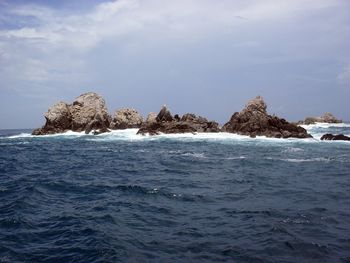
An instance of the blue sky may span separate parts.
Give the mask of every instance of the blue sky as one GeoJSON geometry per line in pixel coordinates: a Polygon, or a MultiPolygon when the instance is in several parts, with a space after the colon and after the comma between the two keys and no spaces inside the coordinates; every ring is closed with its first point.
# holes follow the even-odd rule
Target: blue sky
{"type": "Polygon", "coordinates": [[[174,113],[194,112],[223,123],[228,120],[233,112],[239,111],[250,98],[261,95],[265,98],[269,111],[289,120],[302,119],[306,116],[321,115],[327,110],[339,117],[350,121],[350,12],[350,0],[283,0],[179,0],[175,1],[153,0],[130,0],[108,1],[95,0],[59,1],[38,1],[0,0],[0,128],[32,128],[41,126],[44,122],[43,115],[50,106],[60,100],[70,102],[81,93],[94,90],[104,97],[111,113],[122,107],[135,107],[145,116],[151,111],[158,111],[163,104],[167,104],[174,113]]]}

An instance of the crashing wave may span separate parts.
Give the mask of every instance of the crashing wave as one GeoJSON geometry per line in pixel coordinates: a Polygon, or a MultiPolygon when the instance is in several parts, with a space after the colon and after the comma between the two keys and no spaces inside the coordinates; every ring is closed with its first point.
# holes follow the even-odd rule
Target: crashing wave
{"type": "Polygon", "coordinates": [[[317,124],[303,125],[314,138],[304,139],[291,138],[285,139],[271,138],[263,136],[257,136],[255,139],[245,135],[240,135],[232,133],[223,132],[213,133],[192,133],[170,134],[160,134],[155,136],[145,135],[138,135],[137,133],[138,129],[113,130],[107,133],[97,135],[93,135],[94,131],[92,131],[88,134],[81,132],[67,131],[67,132],[48,135],[34,136],[29,133],[22,133],[15,135],[1,137],[0,139],[22,139],[31,138],[35,139],[46,138],[81,138],[85,138],[86,140],[97,141],[143,141],[166,140],[193,141],[205,141],[228,142],[240,142],[259,143],[263,142],[280,143],[292,143],[296,142],[301,143],[310,143],[319,142],[320,137],[327,132],[332,132],[332,129],[341,129],[344,134],[349,133],[350,124],[346,123],[335,124],[321,123],[315,123],[317,124]]]}

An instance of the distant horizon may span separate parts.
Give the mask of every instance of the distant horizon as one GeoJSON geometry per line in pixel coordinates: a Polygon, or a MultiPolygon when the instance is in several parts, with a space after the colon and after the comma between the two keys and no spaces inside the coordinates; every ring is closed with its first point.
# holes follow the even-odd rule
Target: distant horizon
{"type": "Polygon", "coordinates": [[[258,95],[263,96],[268,106],[268,112],[291,121],[298,121],[310,116],[322,116],[326,111],[343,120],[350,120],[350,48],[350,1],[344,0],[300,1],[246,0],[186,0],[172,1],[150,0],[79,0],[75,1],[63,0],[2,0],[0,6],[0,129],[24,129],[22,127],[41,127],[45,121],[43,115],[57,101],[71,102],[82,93],[91,90],[103,96],[111,115],[117,109],[125,107],[136,108],[145,118],[149,112],[158,112],[162,104],[167,104],[172,112],[181,114],[191,112],[222,123],[226,122],[234,112],[241,110],[247,101],[258,95]]]}

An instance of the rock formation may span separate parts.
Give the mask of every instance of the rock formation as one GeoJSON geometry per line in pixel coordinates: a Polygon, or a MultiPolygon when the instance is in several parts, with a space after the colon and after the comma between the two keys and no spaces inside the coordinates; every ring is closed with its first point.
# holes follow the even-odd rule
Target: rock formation
{"type": "Polygon", "coordinates": [[[110,125],[111,130],[112,129],[119,129],[136,128],[140,128],[142,123],[143,123],[143,119],[141,115],[134,109],[128,108],[124,108],[115,112],[113,119],[110,125]]]}
{"type": "Polygon", "coordinates": [[[220,131],[218,123],[212,121],[208,121],[206,118],[194,115],[195,114],[186,114],[181,118],[177,115],[173,116],[167,108],[164,105],[158,114],[154,119],[154,114],[150,113],[145,123],[144,122],[138,132],[138,134],[146,135],[144,134],[156,135],[162,133],[170,134],[177,133],[184,133],[207,132],[218,132],[220,131]]]}
{"type": "Polygon", "coordinates": [[[222,127],[222,131],[226,132],[235,133],[243,135],[248,135],[252,137],[261,136],[280,138],[288,138],[292,137],[299,138],[308,138],[312,137],[305,129],[296,125],[292,124],[288,122],[284,119],[279,118],[275,116],[268,115],[267,110],[266,104],[261,96],[259,96],[254,99],[249,101],[241,112],[237,112],[233,114],[230,120],[222,127]]]}
{"type": "Polygon", "coordinates": [[[85,131],[85,133],[90,133],[93,129],[95,134],[108,131],[110,120],[104,99],[96,93],[91,92],[80,95],[72,104],[69,105],[63,102],[60,102],[51,107],[45,115],[46,122],[43,127],[33,131],[32,135],[41,135],[59,133],[69,130],[78,131],[85,131]]]}
{"type": "Polygon", "coordinates": [[[341,140],[350,141],[350,137],[348,136],[346,136],[342,134],[336,135],[330,134],[326,134],[322,136],[321,139],[322,140],[341,140]]]}
{"type": "Polygon", "coordinates": [[[147,117],[146,122],[148,124],[153,123],[157,121],[156,118],[157,118],[157,114],[153,112],[150,112],[147,117]]]}
{"type": "Polygon", "coordinates": [[[314,124],[318,122],[323,123],[342,123],[342,120],[338,119],[332,114],[328,112],[323,115],[324,116],[316,117],[306,117],[304,121],[300,121],[297,123],[302,124],[308,125],[310,124],[314,124]]]}

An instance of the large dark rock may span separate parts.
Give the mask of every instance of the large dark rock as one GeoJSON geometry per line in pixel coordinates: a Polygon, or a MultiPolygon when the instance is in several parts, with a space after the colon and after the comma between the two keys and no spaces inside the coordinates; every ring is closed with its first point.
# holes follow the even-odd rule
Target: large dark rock
{"type": "Polygon", "coordinates": [[[346,136],[342,134],[336,135],[330,134],[326,134],[322,136],[321,139],[322,140],[339,140],[350,141],[350,137],[346,136]]]}
{"type": "Polygon", "coordinates": [[[297,123],[302,124],[308,125],[310,124],[314,124],[318,122],[321,123],[342,123],[342,120],[338,119],[332,114],[328,112],[323,115],[324,116],[316,117],[306,117],[304,121],[300,121],[297,123]]]}
{"type": "Polygon", "coordinates": [[[46,122],[43,127],[33,131],[32,135],[41,135],[59,133],[69,130],[78,131],[78,132],[85,131],[85,133],[90,133],[93,129],[95,134],[106,132],[108,131],[110,120],[104,99],[96,93],[90,92],[81,95],[70,105],[63,102],[60,102],[51,107],[45,115],[46,122]]]}
{"type": "Polygon", "coordinates": [[[138,132],[138,134],[146,135],[144,134],[156,135],[162,133],[168,134],[181,133],[211,132],[218,132],[220,131],[218,123],[212,121],[208,121],[206,118],[194,115],[195,114],[186,114],[180,118],[180,116],[176,115],[173,117],[168,109],[164,105],[159,113],[155,118],[155,114],[150,113],[145,123],[144,122],[138,132]]]}
{"type": "Polygon", "coordinates": [[[112,129],[121,129],[136,128],[140,128],[142,123],[143,123],[143,119],[141,115],[134,109],[128,108],[124,108],[115,112],[113,119],[110,125],[111,130],[112,129]]]}
{"type": "Polygon", "coordinates": [[[172,115],[165,105],[164,105],[158,114],[156,118],[156,121],[159,122],[172,122],[174,119],[172,115]]]}
{"type": "Polygon", "coordinates": [[[269,115],[267,112],[267,106],[262,97],[259,96],[254,99],[249,101],[245,107],[241,112],[237,112],[233,114],[230,120],[222,127],[222,131],[226,132],[235,133],[243,135],[247,135],[253,137],[258,136],[262,136],[278,138],[288,138],[292,137],[299,138],[308,138],[312,137],[304,128],[288,122],[284,119],[269,115]]]}

